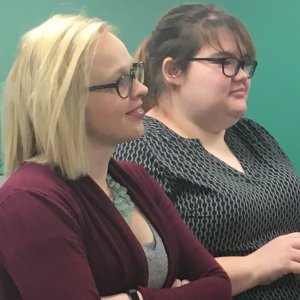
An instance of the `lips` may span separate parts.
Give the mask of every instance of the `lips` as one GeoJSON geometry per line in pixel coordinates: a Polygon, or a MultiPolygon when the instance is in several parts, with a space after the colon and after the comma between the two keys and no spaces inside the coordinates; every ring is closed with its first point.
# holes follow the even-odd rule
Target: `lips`
{"type": "Polygon", "coordinates": [[[145,114],[143,109],[141,105],[137,107],[136,107],[125,114],[127,115],[135,117],[142,118],[144,115],[145,114]]]}
{"type": "Polygon", "coordinates": [[[241,89],[232,90],[230,93],[230,94],[235,93],[247,93],[248,91],[248,90],[244,88],[239,88],[241,89]]]}
{"type": "Polygon", "coordinates": [[[248,89],[244,88],[238,88],[240,89],[236,89],[231,91],[230,92],[229,94],[236,97],[240,98],[241,97],[245,97],[248,93],[248,89]]]}

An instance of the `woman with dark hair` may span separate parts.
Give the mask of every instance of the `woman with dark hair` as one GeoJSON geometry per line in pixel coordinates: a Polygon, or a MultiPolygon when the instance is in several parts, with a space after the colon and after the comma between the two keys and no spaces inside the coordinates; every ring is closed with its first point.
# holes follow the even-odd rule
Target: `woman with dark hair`
{"type": "Polygon", "coordinates": [[[300,191],[299,180],[289,160],[273,137],[261,126],[253,121],[243,117],[247,108],[247,98],[251,81],[256,69],[255,47],[245,26],[236,18],[214,5],[206,4],[192,4],[179,6],[167,12],[159,21],[151,36],[147,38],[136,54],[145,64],[145,83],[150,91],[144,98],[144,106],[147,111],[144,121],[145,131],[143,138],[120,145],[114,154],[116,158],[140,163],[148,170],[164,189],[175,205],[182,217],[197,237],[217,259],[231,278],[235,299],[269,300],[280,299],[299,299],[300,285],[295,275],[300,275],[300,221],[299,217],[300,191]]]}

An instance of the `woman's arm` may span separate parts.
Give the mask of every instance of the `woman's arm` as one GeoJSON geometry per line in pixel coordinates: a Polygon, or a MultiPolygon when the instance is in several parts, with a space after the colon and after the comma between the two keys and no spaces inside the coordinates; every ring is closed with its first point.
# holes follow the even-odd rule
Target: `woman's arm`
{"type": "MultiPolygon", "coordinates": [[[[234,296],[255,286],[260,285],[267,284],[289,273],[293,273],[299,276],[299,265],[297,261],[300,261],[299,254],[299,238],[295,237],[292,240],[289,235],[285,235],[271,241],[260,249],[247,256],[242,257],[240,256],[221,257],[215,258],[228,274],[232,283],[232,291],[234,296]]],[[[123,159],[134,160],[144,165],[167,192],[169,195],[173,195],[173,185],[169,182],[167,174],[163,173],[158,174],[159,161],[148,148],[141,138],[132,145],[128,143],[124,145],[120,148],[119,157],[123,155],[123,159]]],[[[264,141],[269,149],[271,143],[276,155],[273,157],[277,157],[281,151],[275,140],[263,129],[252,121],[247,120],[242,122],[251,123],[251,136],[254,128],[259,134],[267,137],[258,141],[264,141]]],[[[163,168],[160,168],[160,172],[163,172],[163,168]]],[[[282,157],[286,157],[283,153],[282,157]]],[[[248,124],[246,128],[250,126],[248,124]]]]}
{"type": "MultiPolygon", "coordinates": [[[[0,210],[0,254],[1,262],[5,267],[19,291],[23,300],[62,300],[71,299],[100,300],[130,300],[126,293],[122,293],[104,297],[100,297],[92,275],[84,246],[80,227],[76,220],[63,204],[56,203],[43,195],[27,191],[19,190],[2,199],[0,210]]],[[[172,287],[184,285],[188,281],[176,281],[172,287]]],[[[139,299],[143,300],[142,294],[138,291],[139,299]]]]}
{"type": "MultiPolygon", "coordinates": [[[[122,293],[120,294],[109,296],[101,297],[101,300],[131,300],[127,294],[126,293],[122,293]]],[[[143,300],[142,294],[138,291],[137,291],[139,298],[139,300],[143,300]]]]}
{"type": "MultiPolygon", "coordinates": [[[[131,300],[127,294],[126,293],[123,293],[119,294],[110,296],[106,296],[101,298],[103,300],[131,300]]],[[[187,280],[183,280],[175,279],[174,284],[173,282],[172,288],[176,288],[182,286],[183,286],[189,283],[189,281],[187,280]]],[[[138,297],[139,295],[139,300],[143,300],[143,298],[142,294],[138,291],[137,290],[138,297]]]]}
{"type": "Polygon", "coordinates": [[[17,288],[23,300],[57,300],[76,299],[95,300],[99,299],[99,293],[96,287],[92,273],[90,269],[79,225],[68,209],[61,203],[56,202],[39,192],[25,191],[20,189],[1,196],[0,217],[0,253],[1,263],[6,269],[17,288]]]}
{"type": "Polygon", "coordinates": [[[155,180],[141,167],[135,170],[135,175],[139,177],[143,183],[142,189],[147,189],[147,193],[153,195],[153,199],[158,206],[158,210],[162,213],[164,219],[167,220],[170,232],[175,238],[178,250],[179,263],[177,275],[179,279],[186,279],[192,282],[176,288],[167,288],[159,290],[149,289],[142,287],[138,287],[139,291],[143,294],[144,299],[167,300],[183,299],[190,300],[209,299],[220,300],[231,299],[231,284],[227,275],[217,262],[204,248],[187,227],[181,218],[173,204],[155,180]]]}
{"type": "Polygon", "coordinates": [[[290,273],[297,275],[300,275],[300,232],[279,236],[251,254],[243,257],[234,256],[232,257],[220,257],[216,259],[228,274],[232,282],[233,294],[234,295],[238,294],[257,285],[266,285],[290,273]]]}

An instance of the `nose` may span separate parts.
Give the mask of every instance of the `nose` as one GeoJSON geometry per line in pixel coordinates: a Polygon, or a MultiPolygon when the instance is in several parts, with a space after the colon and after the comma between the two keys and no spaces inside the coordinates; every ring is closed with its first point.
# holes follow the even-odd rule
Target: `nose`
{"type": "Polygon", "coordinates": [[[132,93],[132,97],[133,99],[137,97],[143,97],[147,95],[148,93],[148,88],[142,83],[135,79],[133,81],[132,93]]]}

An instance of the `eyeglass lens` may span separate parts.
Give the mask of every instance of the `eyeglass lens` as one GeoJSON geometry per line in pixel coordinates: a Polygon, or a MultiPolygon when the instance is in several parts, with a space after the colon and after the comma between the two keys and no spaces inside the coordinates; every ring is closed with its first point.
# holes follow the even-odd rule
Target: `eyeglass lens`
{"type": "Polygon", "coordinates": [[[144,82],[144,67],[142,63],[138,63],[133,65],[135,66],[132,68],[132,72],[134,76],[134,78],[138,81],[142,83],[144,82]]]}
{"type": "Polygon", "coordinates": [[[143,64],[141,63],[134,63],[129,75],[124,75],[119,79],[118,84],[118,88],[119,94],[122,98],[126,98],[127,97],[131,94],[132,90],[133,83],[133,79],[135,79],[140,82],[143,83],[144,79],[144,71],[143,64]]]}
{"type": "Polygon", "coordinates": [[[255,65],[251,62],[246,62],[248,61],[242,62],[234,58],[228,58],[224,61],[223,66],[223,70],[225,75],[232,77],[236,75],[239,71],[242,66],[242,69],[247,72],[249,78],[251,78],[253,76],[255,69],[255,65]]]}
{"type": "Polygon", "coordinates": [[[118,84],[118,90],[121,97],[124,98],[128,97],[131,92],[132,86],[132,77],[129,75],[124,75],[119,79],[118,84]]]}

